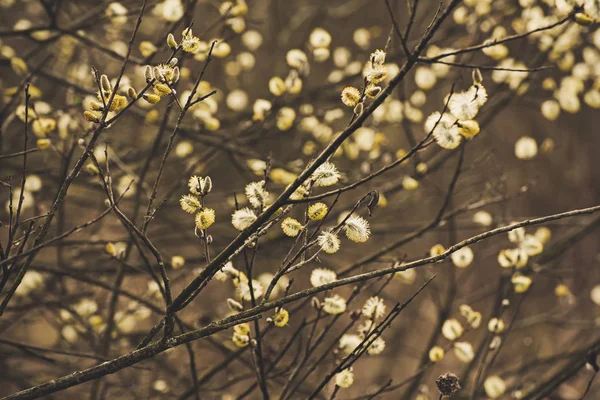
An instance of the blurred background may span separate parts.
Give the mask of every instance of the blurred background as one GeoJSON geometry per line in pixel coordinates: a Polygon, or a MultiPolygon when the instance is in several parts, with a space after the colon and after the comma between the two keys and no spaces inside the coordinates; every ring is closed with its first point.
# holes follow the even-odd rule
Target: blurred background
{"type": "MultiPolygon", "coordinates": [[[[205,45],[220,40],[200,86],[200,95],[216,89],[218,93],[190,111],[174,139],[151,211],[159,207],[146,232],[165,260],[175,295],[206,265],[203,242],[194,234],[194,220],[178,206],[191,175],[211,176],[214,188],[205,203],[217,212],[209,251],[214,256],[238,234],[229,221],[237,203],[245,207],[244,185],[263,178],[265,162],[271,162],[269,192],[276,197],[351,119],[352,111],[339,100],[344,86],[362,87],[362,69],[375,49],[387,49],[388,83],[405,60],[384,0],[246,0],[248,12],[235,17],[221,1],[149,0],[120,88],[144,88],[144,66],[164,63],[172,52],[165,46],[168,32],[178,39],[189,24],[205,52],[178,54],[181,74],[176,90],[182,104],[206,61],[205,45]],[[300,73],[301,84],[276,97],[268,85],[272,77],[295,80],[285,56],[291,48],[306,52],[311,70],[300,73]],[[316,27],[331,35],[328,57],[315,55],[310,38],[316,27]],[[282,109],[289,107],[296,113],[290,128],[281,130],[282,109]],[[271,108],[262,119],[255,100],[268,100],[271,108]]],[[[570,21],[557,29],[507,43],[504,57],[473,52],[458,56],[454,62],[480,67],[489,100],[476,117],[482,131],[457,150],[445,150],[433,143],[391,171],[340,196],[325,226],[330,226],[371,189],[382,195],[371,219],[372,238],[366,243],[343,242],[339,253],[323,256],[290,275],[292,293],[310,286],[309,276],[314,267],[327,268],[346,276],[428,256],[434,244],[449,245],[508,223],[600,204],[600,192],[596,100],[598,60],[596,25],[581,26],[570,21]],[[442,223],[417,234],[437,217],[462,154],[464,159],[442,223]],[[579,84],[577,106],[565,103],[563,89],[579,84]],[[496,66],[525,68],[552,67],[526,73],[493,71],[496,66]],[[560,42],[570,38],[559,50],[546,44],[560,42]]],[[[518,273],[534,279],[527,293],[515,293],[511,279],[516,271],[498,265],[498,252],[514,246],[505,233],[470,246],[475,257],[467,268],[459,268],[449,259],[388,278],[376,279],[359,288],[341,287],[334,292],[346,298],[356,293],[347,310],[359,310],[369,296],[379,295],[389,308],[404,302],[435,273],[435,277],[382,335],[387,345],[381,354],[363,356],[354,364],[355,384],[338,392],[337,398],[361,398],[384,388],[378,399],[437,399],[436,378],[445,372],[456,372],[464,388],[452,398],[490,398],[481,384],[487,376],[500,375],[507,387],[501,398],[521,398],[583,355],[598,339],[600,291],[598,216],[588,215],[527,228],[545,247],[518,273]],[[434,365],[428,360],[430,347],[453,345],[440,331],[445,319],[462,319],[458,307],[464,303],[483,314],[482,327],[467,330],[460,340],[471,343],[476,355],[472,363],[463,363],[451,352],[434,365]],[[487,323],[500,316],[508,328],[498,335],[488,332],[487,323]],[[495,335],[501,348],[487,351],[495,335]]],[[[34,238],[64,179],[82,153],[92,125],[82,117],[96,91],[92,67],[114,80],[119,73],[142,1],[0,0],[0,85],[3,95],[0,107],[0,240],[8,242],[10,184],[19,189],[23,173],[23,156],[4,156],[22,152],[24,124],[18,115],[26,82],[37,118],[55,121],[51,130],[30,125],[25,192],[18,240],[32,220],[34,238]]],[[[4,396],[131,351],[158,320],[164,304],[137,249],[126,250],[131,237],[113,212],[104,218],[40,251],[0,321],[0,395],[4,396]],[[123,273],[109,346],[102,341],[115,277],[123,273]]],[[[332,159],[342,173],[341,188],[393,162],[426,136],[422,122],[433,112],[442,110],[449,90],[462,91],[472,86],[472,68],[419,62],[388,99],[332,159]]],[[[126,192],[119,206],[137,226],[143,226],[149,198],[179,112],[174,101],[164,100],[153,106],[141,100],[101,134],[94,153],[103,166],[106,148],[115,194],[126,192]]],[[[296,389],[282,398],[305,399],[344,355],[337,342],[352,319],[349,314],[322,317],[312,326],[317,313],[308,302],[289,304],[289,326],[271,329],[262,341],[265,360],[270,366],[293,337],[290,348],[273,367],[268,384],[275,399],[287,385],[296,389]],[[325,334],[317,349],[304,360],[311,330],[325,334]]],[[[424,53],[433,58],[440,49],[456,49],[546,26],[561,18],[554,1],[461,1],[433,38],[424,53]]],[[[188,348],[182,346],[95,382],[80,385],[47,398],[193,399],[188,348]]],[[[202,399],[261,398],[250,352],[235,346],[228,329],[191,345],[200,382],[197,392],[202,399]]],[[[51,226],[47,240],[99,216],[107,208],[106,195],[90,161],[74,181],[51,226]]],[[[199,328],[230,314],[226,299],[236,297],[233,282],[213,280],[180,315],[189,328],[199,328]]],[[[257,280],[268,283],[294,242],[275,227],[260,241],[252,272],[257,280]]],[[[433,20],[440,2],[389,0],[399,27],[406,29],[414,3],[417,9],[408,42],[412,49],[433,20]]],[[[581,368],[560,381],[547,399],[580,398],[594,372],[581,368]]],[[[306,208],[299,204],[290,214],[301,220],[306,208]]],[[[245,272],[244,255],[238,256],[232,265],[245,272]]],[[[586,398],[597,398],[600,386],[595,383],[586,398]]],[[[332,383],[318,397],[330,399],[332,383]]]]}

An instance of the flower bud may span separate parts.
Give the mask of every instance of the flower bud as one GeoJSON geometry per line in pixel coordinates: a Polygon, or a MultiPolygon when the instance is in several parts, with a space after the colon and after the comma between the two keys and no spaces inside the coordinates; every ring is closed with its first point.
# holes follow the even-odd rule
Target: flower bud
{"type": "Polygon", "coordinates": [[[212,185],[213,186],[211,178],[208,176],[201,180],[200,191],[202,196],[204,196],[208,194],[212,189],[212,185]]]}
{"type": "Polygon", "coordinates": [[[100,85],[103,91],[107,92],[111,92],[112,90],[112,86],[107,76],[108,75],[103,74],[102,76],[101,74],[100,85]]]}
{"type": "Polygon", "coordinates": [[[364,108],[364,103],[361,102],[356,105],[354,109],[354,114],[359,117],[360,116],[362,115],[364,108]]]}
{"type": "Polygon", "coordinates": [[[98,116],[92,112],[90,111],[85,111],[84,114],[84,119],[89,122],[91,122],[98,123],[100,120],[98,116]]]}
{"type": "Polygon", "coordinates": [[[166,79],[164,75],[159,68],[155,66],[152,70],[154,78],[161,82],[165,82],[166,80],[166,79]]]}
{"type": "Polygon", "coordinates": [[[311,300],[311,306],[316,310],[320,310],[321,306],[319,299],[316,297],[312,297],[311,300]]]}
{"type": "Polygon", "coordinates": [[[153,80],[154,78],[154,76],[153,71],[151,66],[147,65],[145,69],[145,79],[147,83],[153,80]]]}
{"type": "Polygon", "coordinates": [[[95,111],[103,111],[103,105],[95,101],[90,101],[89,106],[90,110],[95,111]]]}
{"type": "Polygon", "coordinates": [[[136,100],[138,95],[136,91],[133,87],[129,87],[127,91],[127,94],[130,100],[134,101],[136,100]]]}
{"type": "Polygon", "coordinates": [[[584,13],[576,13],[574,17],[576,23],[582,26],[588,26],[594,23],[594,21],[591,17],[584,13]]]}
{"type": "Polygon", "coordinates": [[[163,97],[169,95],[172,91],[168,85],[161,83],[157,83],[159,84],[154,85],[153,89],[155,94],[161,97],[163,97]]]}
{"type": "Polygon", "coordinates": [[[381,92],[381,87],[377,86],[369,86],[365,91],[365,95],[370,98],[374,98],[378,96],[381,92]]]}
{"type": "Polygon", "coordinates": [[[231,298],[228,298],[227,300],[227,304],[229,308],[233,311],[237,311],[239,312],[243,310],[243,305],[237,301],[231,298]]]}
{"type": "Polygon", "coordinates": [[[178,66],[175,66],[173,70],[173,74],[171,82],[174,83],[178,82],[178,81],[180,77],[180,71],[178,66]]]}
{"type": "Polygon", "coordinates": [[[481,72],[479,68],[475,68],[474,70],[473,68],[472,75],[473,83],[477,85],[482,83],[483,79],[481,72]]]}
{"type": "Polygon", "coordinates": [[[169,48],[173,50],[177,49],[178,45],[172,33],[169,33],[167,37],[167,44],[169,47],[169,48]]]}
{"type": "Polygon", "coordinates": [[[44,150],[50,147],[51,143],[51,140],[46,138],[42,138],[37,140],[36,144],[39,149],[44,150]]]}
{"type": "Polygon", "coordinates": [[[159,96],[155,94],[144,94],[143,97],[148,103],[153,104],[157,104],[160,100],[160,96],[159,96]]]}

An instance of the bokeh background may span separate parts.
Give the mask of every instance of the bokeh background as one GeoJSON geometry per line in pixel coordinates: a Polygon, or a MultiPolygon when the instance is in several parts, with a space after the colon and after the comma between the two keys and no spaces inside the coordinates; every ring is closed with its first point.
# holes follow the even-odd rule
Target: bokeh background
{"type": "MultiPolygon", "coordinates": [[[[192,173],[211,176],[214,187],[206,202],[217,211],[211,251],[215,255],[237,235],[229,221],[237,200],[244,204],[243,186],[262,177],[251,169],[252,161],[272,159],[273,166],[297,174],[325,144],[300,127],[301,106],[312,105],[312,113],[337,133],[347,125],[352,113],[338,99],[343,86],[361,84],[360,70],[373,50],[385,47],[392,24],[384,0],[249,0],[244,32],[235,33],[219,13],[219,1],[184,1],[185,14],[178,23],[166,21],[155,8],[166,4],[150,0],[125,75],[130,86],[143,88],[144,57],[138,46],[144,39],[160,45],[151,65],[169,57],[163,41],[170,31],[179,39],[182,29],[193,21],[193,32],[203,40],[225,39],[232,52],[210,62],[204,80],[219,92],[214,96],[220,128],[211,132],[195,117],[186,118],[165,168],[155,205],[166,198],[149,227],[148,236],[167,260],[176,255],[185,257],[185,267],[167,270],[176,294],[206,265],[201,241],[194,235],[193,220],[179,208],[178,198],[187,192],[186,183],[192,173]],[[331,49],[347,48],[349,63],[313,62],[299,94],[273,98],[267,83],[272,76],[287,76],[286,52],[293,48],[307,50],[307,40],[315,27],[322,27],[332,35],[331,49]],[[288,132],[277,129],[274,117],[252,121],[252,105],[257,98],[272,100],[274,110],[287,105],[297,110],[297,122],[288,132]],[[257,49],[249,49],[247,31],[259,32],[262,43],[257,49]],[[229,94],[243,90],[244,106],[228,106],[229,94]],[[356,40],[360,28],[368,32],[367,44],[356,40]],[[347,66],[360,61],[358,72],[347,66]]],[[[599,308],[589,294],[600,283],[598,217],[591,215],[545,224],[553,234],[543,253],[529,262],[535,282],[525,296],[512,292],[511,271],[498,266],[498,251],[511,246],[505,234],[471,245],[476,258],[467,269],[458,269],[449,260],[418,268],[414,277],[378,281],[360,292],[348,309],[357,309],[378,289],[388,308],[409,298],[433,273],[438,275],[382,336],[388,345],[381,355],[363,357],[354,365],[355,385],[338,393],[338,398],[355,398],[375,391],[391,379],[394,386],[417,372],[432,344],[449,345],[439,332],[442,320],[459,316],[458,307],[466,303],[483,314],[484,326],[463,336],[477,349],[484,349],[491,338],[485,327],[504,297],[511,301],[502,318],[511,325],[489,374],[502,376],[508,386],[504,399],[546,380],[598,339],[599,308]],[[563,284],[569,289],[557,295],[556,286],[563,284]]],[[[555,68],[529,73],[527,92],[520,94],[493,80],[491,71],[482,69],[489,100],[478,117],[483,131],[464,147],[464,162],[448,210],[479,201],[492,203],[481,208],[493,217],[489,227],[474,222],[475,210],[465,212],[356,270],[367,271],[426,256],[433,244],[449,245],[506,223],[600,204],[598,112],[584,103],[577,114],[564,113],[551,122],[540,113],[541,104],[553,95],[541,85],[546,77],[559,81],[572,72],[555,68]],[[534,138],[539,147],[534,158],[523,160],[515,156],[515,143],[523,136],[534,138]]],[[[0,10],[0,81],[4,96],[0,114],[0,155],[22,151],[24,125],[16,116],[15,91],[27,77],[35,88],[34,107],[57,119],[68,114],[70,123],[50,134],[51,148],[28,154],[27,174],[39,177],[41,187],[30,193],[22,219],[44,215],[53,202],[58,186],[81,153],[78,143],[89,127],[81,115],[95,90],[91,66],[112,78],[116,77],[142,2],[121,1],[127,12],[118,22],[106,12],[108,1],[3,1],[0,10]],[[57,4],[57,25],[44,34],[14,34],[14,30],[45,26],[57,4]],[[26,61],[32,76],[19,76],[10,65],[15,55],[26,61]]],[[[162,309],[161,299],[148,291],[149,278],[139,254],[133,250],[124,263],[105,252],[107,243],[128,242],[129,236],[113,213],[86,229],[40,251],[30,269],[42,275],[44,283],[14,298],[0,321],[0,372],[0,396],[97,364],[101,336],[84,321],[65,320],[61,312],[89,300],[98,305],[93,314],[105,317],[117,270],[126,264],[122,289],[162,309]],[[84,325],[75,335],[64,326],[84,325]],[[78,353],[78,357],[44,350],[78,353]],[[15,342],[40,348],[18,348],[15,342]]],[[[319,266],[341,271],[389,243],[419,230],[435,218],[454,174],[460,150],[447,151],[433,145],[418,153],[418,162],[409,161],[365,185],[343,194],[332,214],[336,218],[370,190],[379,190],[387,201],[369,219],[374,237],[364,245],[345,241],[339,253],[327,256],[293,274],[293,291],[309,286],[310,270],[319,266]],[[404,190],[403,181],[407,175],[418,180],[418,190],[404,190]]],[[[113,181],[119,191],[138,178],[150,159],[140,191],[128,193],[120,207],[142,225],[149,194],[178,111],[172,105],[161,140],[157,140],[167,101],[154,107],[136,106],[101,135],[96,154],[101,156],[107,145],[113,181]]],[[[184,345],[102,380],[97,398],[178,399],[192,387],[186,350],[184,345]],[[155,384],[162,379],[168,388],[155,384]]],[[[400,149],[411,149],[411,138],[424,138],[423,124],[394,115],[368,120],[366,126],[381,134],[378,148],[349,157],[352,148],[332,159],[343,173],[343,184],[350,183],[393,161],[400,149]]],[[[457,48],[485,41],[494,26],[503,26],[514,35],[513,23],[523,12],[519,2],[499,1],[473,25],[459,25],[450,17],[430,43],[441,48],[457,48]]],[[[86,168],[77,177],[51,228],[48,239],[99,215],[106,207],[101,181],[86,168]]],[[[255,383],[250,352],[244,352],[218,370],[200,389],[201,399],[234,399],[255,383]]],[[[123,312],[106,358],[113,358],[133,348],[159,318],[126,296],[119,296],[118,309],[123,312]]],[[[379,398],[438,398],[434,378],[447,371],[472,380],[481,359],[467,366],[451,354],[405,385],[379,398]]],[[[235,295],[232,283],[213,281],[181,315],[190,326],[201,327],[230,313],[225,300],[235,295]]],[[[231,330],[194,343],[197,374],[204,376],[238,350],[231,341],[231,330]]],[[[305,398],[341,357],[339,351],[326,351],[350,320],[347,314],[334,324],[314,358],[325,352],[324,360],[290,398],[305,398]]],[[[455,67],[426,93],[426,102],[418,107],[424,116],[441,109],[452,85],[463,91],[471,85],[471,69],[455,67]]],[[[274,273],[293,242],[276,228],[261,241],[253,273],[274,273]]],[[[293,304],[290,323],[263,340],[266,359],[272,359],[306,318],[314,318],[316,312],[308,305],[296,310],[293,304]]],[[[530,68],[553,64],[532,39],[522,39],[509,43],[510,55],[530,68]]],[[[307,331],[276,369],[271,384],[273,396],[280,391],[306,343],[307,331]]],[[[575,399],[583,392],[592,372],[582,369],[547,398],[575,399]]],[[[421,0],[409,42],[414,47],[433,17],[439,2],[421,0]]],[[[0,181],[18,183],[22,176],[22,157],[0,158],[0,181]]],[[[187,54],[179,59],[185,71],[178,92],[191,88],[204,63],[187,54]]],[[[412,71],[391,97],[404,103],[418,90],[412,71]]],[[[0,238],[6,244],[8,187],[0,186],[0,238]]],[[[87,383],[47,398],[66,399],[89,398],[93,384],[87,383]]],[[[400,26],[407,26],[409,12],[405,1],[390,1],[400,26]]],[[[458,61],[487,67],[497,63],[479,52],[461,57],[458,61]]],[[[592,46],[594,27],[582,28],[582,41],[572,52],[580,60],[583,48],[592,46]]],[[[388,47],[388,59],[403,60],[400,44],[394,37],[388,47]]],[[[471,398],[469,380],[456,398],[471,398]]],[[[270,192],[279,194],[285,183],[273,183],[270,192]]],[[[534,4],[550,14],[550,2],[534,4]]],[[[597,383],[587,396],[590,400],[599,394],[597,383]]],[[[350,296],[352,286],[335,291],[350,296]]],[[[232,263],[242,270],[242,256],[232,263]]],[[[30,133],[30,148],[39,139],[30,133]]],[[[291,215],[302,216],[301,205],[291,215]]],[[[257,389],[248,398],[261,398],[257,389]]]]}

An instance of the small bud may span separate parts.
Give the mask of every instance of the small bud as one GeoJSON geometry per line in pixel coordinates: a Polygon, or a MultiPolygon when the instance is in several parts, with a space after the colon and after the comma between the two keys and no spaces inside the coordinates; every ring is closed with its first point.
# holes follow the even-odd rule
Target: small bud
{"type": "Polygon", "coordinates": [[[90,110],[95,111],[103,111],[103,105],[98,102],[94,101],[90,101],[89,106],[90,110]]]}
{"type": "Polygon", "coordinates": [[[154,78],[153,70],[151,66],[147,65],[145,69],[145,79],[147,83],[153,80],[154,78]]]}
{"type": "Polygon", "coordinates": [[[167,96],[167,95],[171,94],[172,91],[168,85],[161,83],[157,83],[159,84],[154,85],[153,89],[155,94],[161,97],[167,96]]]}
{"type": "Polygon", "coordinates": [[[204,177],[206,178],[200,180],[200,195],[203,196],[207,195],[212,189],[213,185],[212,183],[212,179],[208,176],[204,177]]]}
{"type": "Polygon", "coordinates": [[[316,297],[312,297],[311,300],[311,306],[316,310],[320,310],[321,306],[319,299],[316,297]]]}
{"type": "Polygon", "coordinates": [[[499,347],[502,342],[502,338],[499,336],[494,336],[491,342],[490,343],[489,348],[490,350],[494,350],[499,347]]]}
{"type": "Polygon", "coordinates": [[[51,140],[46,138],[40,138],[42,139],[38,139],[36,143],[37,147],[42,150],[48,149],[51,145],[51,140]]]}
{"type": "Polygon", "coordinates": [[[582,26],[588,26],[594,23],[594,21],[591,17],[584,13],[576,13],[574,17],[576,23],[582,26]]]}
{"type": "Polygon", "coordinates": [[[171,81],[173,83],[175,83],[179,81],[180,75],[180,71],[178,66],[175,66],[173,70],[173,75],[171,81]]]}
{"type": "Polygon", "coordinates": [[[227,304],[229,308],[233,311],[237,311],[239,312],[243,310],[243,305],[235,300],[231,298],[228,298],[227,300],[227,304]]]}
{"type": "Polygon", "coordinates": [[[173,50],[177,49],[178,45],[173,34],[171,33],[169,33],[167,39],[167,44],[169,47],[169,48],[173,50]]]}
{"type": "Polygon", "coordinates": [[[159,96],[155,94],[144,94],[143,97],[148,103],[153,104],[157,104],[160,100],[160,96],[159,96]]]}
{"type": "Polygon", "coordinates": [[[100,118],[97,115],[90,111],[85,111],[84,114],[84,119],[87,121],[96,123],[100,122],[100,118]]]}
{"type": "Polygon", "coordinates": [[[364,107],[364,103],[361,102],[356,105],[354,109],[354,114],[359,117],[360,116],[362,115],[364,107]]]}
{"type": "Polygon", "coordinates": [[[483,78],[481,72],[479,68],[475,68],[474,70],[473,68],[472,75],[473,83],[477,85],[481,84],[483,82],[483,78]]]}
{"type": "Polygon", "coordinates": [[[129,87],[127,91],[127,94],[130,100],[134,101],[137,99],[138,95],[136,91],[133,87],[129,87]]]}
{"type": "Polygon", "coordinates": [[[169,61],[169,66],[171,67],[175,67],[177,65],[178,61],[178,59],[176,58],[172,58],[170,62],[169,61]]]}
{"type": "Polygon", "coordinates": [[[378,96],[381,92],[381,87],[377,86],[369,86],[365,91],[365,95],[370,98],[374,98],[378,96]]]}
{"type": "Polygon", "coordinates": [[[153,75],[155,79],[161,82],[166,82],[166,79],[164,75],[159,68],[155,66],[152,70],[153,71],[153,75]]]}
{"type": "Polygon", "coordinates": [[[375,190],[371,192],[371,198],[368,204],[367,203],[367,208],[369,216],[372,216],[373,211],[378,204],[380,199],[380,195],[378,191],[375,190]]]}
{"type": "Polygon", "coordinates": [[[112,90],[112,86],[107,76],[108,75],[103,74],[102,76],[101,74],[100,85],[102,90],[106,92],[111,92],[112,90]]]}

